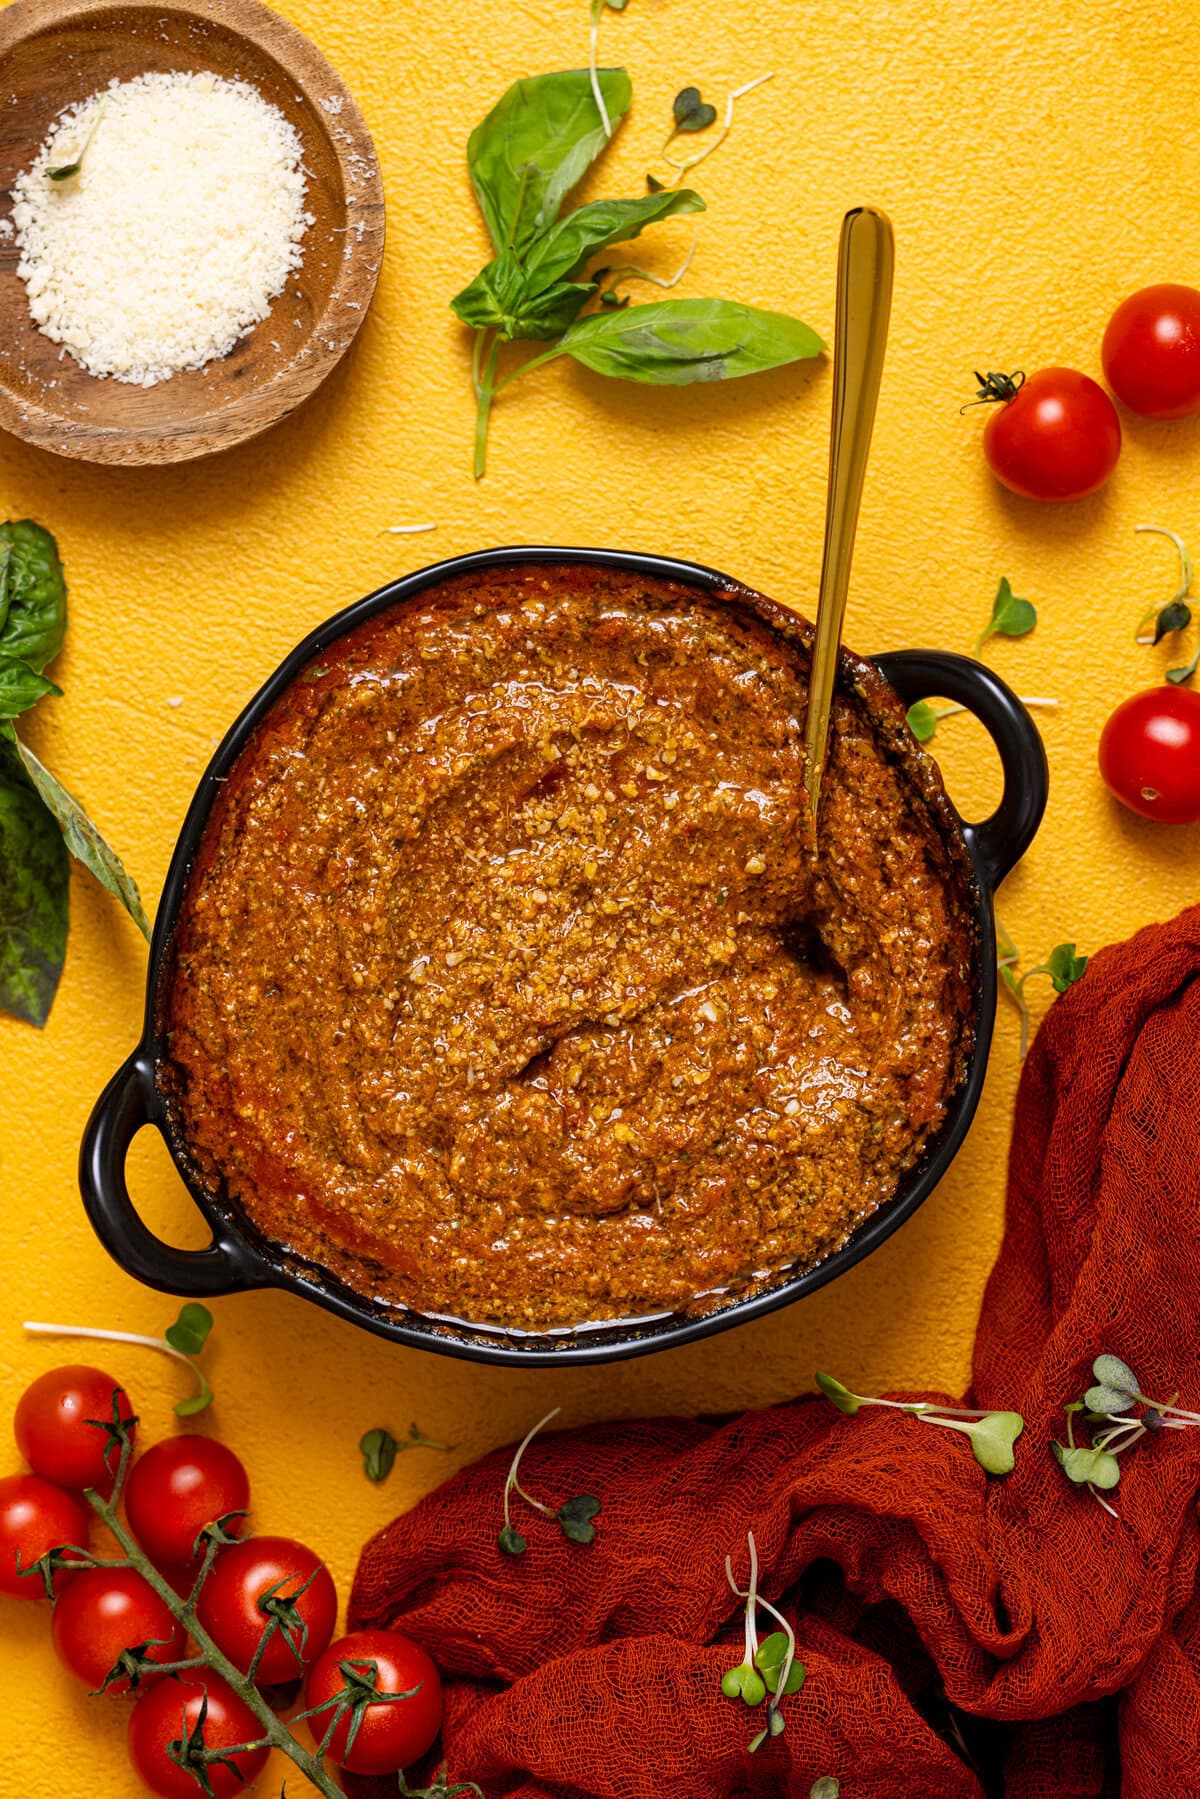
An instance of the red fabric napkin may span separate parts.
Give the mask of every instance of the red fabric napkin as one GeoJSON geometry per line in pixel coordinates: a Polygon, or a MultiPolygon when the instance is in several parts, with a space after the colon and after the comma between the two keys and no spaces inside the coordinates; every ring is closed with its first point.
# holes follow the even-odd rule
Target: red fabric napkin
{"type": "Polygon", "coordinates": [[[535,1440],[522,1463],[522,1485],[555,1501],[589,1491],[604,1502],[594,1543],[583,1548],[523,1509],[529,1552],[514,1562],[496,1549],[507,1450],[464,1470],[364,1548],[351,1599],[351,1625],[394,1625],[426,1644],[448,1677],[444,1746],[452,1777],[477,1780],[491,1799],[724,1799],[761,1793],[805,1799],[819,1775],[839,1777],[843,1799],[975,1799],[989,1791],[1026,1799],[1184,1799],[1200,1794],[1200,1602],[1196,1597],[1200,1431],[1157,1431],[1125,1460],[1113,1519],[1062,1474],[1049,1449],[1101,1350],[1124,1357],[1149,1393],[1200,1409],[1200,907],[1096,956],[1082,981],[1052,1006],[1022,1073],[1011,1153],[1005,1239],[986,1294],[975,1350],[973,1403],[1023,1413],[1014,1473],[989,1479],[960,1435],[884,1409],[844,1418],[817,1397],[719,1422],[662,1420],[596,1426],[535,1440]],[[741,1606],[725,1585],[726,1553],[744,1580],[747,1529],[756,1532],[764,1591],[793,1620],[808,1681],[785,1705],[786,1733],[751,1756],[746,1747],[764,1715],[720,1694],[721,1673],[741,1660],[741,1606]]]}

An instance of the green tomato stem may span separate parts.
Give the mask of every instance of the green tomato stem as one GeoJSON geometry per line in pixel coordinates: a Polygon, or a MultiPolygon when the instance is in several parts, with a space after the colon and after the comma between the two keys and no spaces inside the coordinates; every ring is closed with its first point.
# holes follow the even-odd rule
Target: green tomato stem
{"type": "MultiPolygon", "coordinates": [[[[307,1750],[275,1715],[254,1686],[229,1659],[195,1618],[194,1603],[203,1580],[199,1578],[188,1600],[183,1602],[141,1549],[120,1518],[117,1509],[132,1451],[132,1440],[126,1436],[111,1498],[104,1500],[93,1488],[86,1491],[85,1498],[116,1540],[125,1555],[125,1564],[135,1569],[162,1600],[174,1619],[190,1634],[200,1653],[197,1660],[184,1666],[207,1666],[222,1676],[263,1727],[264,1737],[254,1747],[269,1747],[285,1753],[314,1788],[328,1799],[343,1799],[342,1790],[313,1753],[307,1750]]],[[[205,1563],[210,1568],[216,1546],[209,1542],[205,1563]]]]}
{"type": "Polygon", "coordinates": [[[491,408],[496,389],[495,373],[499,350],[499,341],[494,339],[483,363],[482,374],[476,384],[477,406],[474,446],[474,477],[478,482],[486,472],[487,447],[491,408]]]}

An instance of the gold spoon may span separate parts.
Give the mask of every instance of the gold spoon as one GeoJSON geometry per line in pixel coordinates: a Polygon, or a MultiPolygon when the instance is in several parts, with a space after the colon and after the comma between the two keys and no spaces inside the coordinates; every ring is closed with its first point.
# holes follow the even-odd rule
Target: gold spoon
{"type": "Polygon", "coordinates": [[[815,822],[826,755],[828,731],[858,514],[882,371],[893,284],[894,240],[890,219],[879,209],[863,206],[850,211],[844,216],[840,241],[833,370],[833,401],[825,534],[805,730],[805,778],[810,807],[815,822]]]}

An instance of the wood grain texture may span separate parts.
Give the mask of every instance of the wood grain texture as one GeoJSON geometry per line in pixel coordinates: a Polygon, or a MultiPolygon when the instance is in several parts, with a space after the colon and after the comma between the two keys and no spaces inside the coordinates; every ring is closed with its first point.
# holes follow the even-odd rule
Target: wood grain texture
{"type": "Polygon", "coordinates": [[[11,186],[31,163],[59,112],[110,83],[149,72],[206,71],[250,82],[289,120],[299,135],[309,178],[306,205],[315,220],[303,239],[304,258],[265,318],[223,358],[148,388],[93,376],[34,325],[17,268],[19,253],[13,236],[0,238],[0,427],[44,449],[82,460],[134,465],[182,462],[245,442],[277,422],[313,393],[348,349],[370,305],[382,256],[385,225],[382,185],[374,145],[352,96],[327,61],[302,33],[255,0],[188,0],[188,4],[113,4],[108,0],[15,0],[0,16],[0,222],[12,214],[11,186]]]}

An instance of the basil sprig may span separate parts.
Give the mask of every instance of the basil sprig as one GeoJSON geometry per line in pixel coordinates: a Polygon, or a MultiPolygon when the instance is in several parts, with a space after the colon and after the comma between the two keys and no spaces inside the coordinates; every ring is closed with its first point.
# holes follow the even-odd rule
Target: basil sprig
{"type": "Polygon", "coordinates": [[[476,401],[475,475],[484,474],[490,413],[495,394],[518,375],[564,353],[595,372],[622,379],[667,385],[717,380],[752,373],[817,355],[824,346],[814,331],[787,315],[717,299],[672,300],[629,308],[601,284],[612,271],[587,268],[592,258],[614,244],[633,240],[651,223],[706,210],[702,197],[691,189],[659,190],[638,198],[594,201],[559,217],[564,201],[609,141],[595,92],[599,91],[611,128],[624,119],[632,96],[626,71],[609,68],[591,71],[564,71],[515,82],[470,136],[467,154],[472,183],[492,239],[496,255],[450,303],[459,318],[478,332],[474,361],[476,401]],[[498,379],[500,346],[515,341],[542,342],[552,347],[498,379]],[[598,298],[609,311],[584,313],[598,298]]]}
{"type": "Polygon", "coordinates": [[[73,855],[124,904],[147,938],[151,931],[135,884],[80,804],[17,736],[14,721],[48,695],[61,695],[61,689],[41,672],[62,648],[67,623],[66,586],[54,536],[32,520],[0,523],[0,1009],[40,1027],[48,1016],[62,970],[68,929],[69,855],[73,855]]]}

